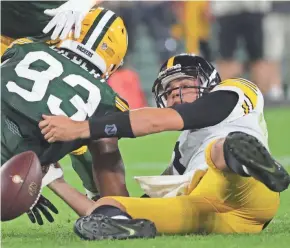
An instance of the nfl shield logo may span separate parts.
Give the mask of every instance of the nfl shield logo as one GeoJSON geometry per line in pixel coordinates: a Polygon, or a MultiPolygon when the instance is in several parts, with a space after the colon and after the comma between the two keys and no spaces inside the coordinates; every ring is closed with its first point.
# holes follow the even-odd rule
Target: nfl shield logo
{"type": "Polygon", "coordinates": [[[117,132],[117,128],[115,124],[111,124],[110,126],[109,124],[105,126],[105,130],[104,130],[107,135],[111,136],[116,134],[117,132]]]}

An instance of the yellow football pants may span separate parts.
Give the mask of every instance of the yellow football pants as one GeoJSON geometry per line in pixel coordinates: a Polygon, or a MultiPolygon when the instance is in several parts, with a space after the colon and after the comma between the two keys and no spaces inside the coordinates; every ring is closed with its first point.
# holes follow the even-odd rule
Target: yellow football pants
{"type": "Polygon", "coordinates": [[[143,218],[148,219],[154,222],[159,233],[173,234],[196,233],[256,233],[261,231],[264,225],[274,217],[279,205],[279,194],[271,191],[258,181],[250,177],[242,177],[236,174],[228,172],[223,172],[215,168],[210,158],[210,151],[211,147],[209,147],[206,152],[207,163],[209,164],[209,169],[196,187],[189,195],[170,198],[139,198],[111,197],[124,206],[127,212],[134,218],[143,218]]]}

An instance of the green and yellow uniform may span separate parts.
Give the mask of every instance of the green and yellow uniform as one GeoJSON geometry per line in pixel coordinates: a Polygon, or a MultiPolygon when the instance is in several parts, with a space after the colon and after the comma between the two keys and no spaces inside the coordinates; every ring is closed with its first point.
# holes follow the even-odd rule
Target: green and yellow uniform
{"type": "MultiPolygon", "coordinates": [[[[2,58],[4,62],[1,67],[2,77],[2,97],[1,102],[2,108],[1,117],[2,127],[1,134],[2,138],[1,143],[1,160],[2,164],[16,154],[28,150],[34,151],[39,157],[42,165],[46,165],[57,162],[67,154],[83,146],[84,142],[80,140],[72,142],[59,143],[50,144],[45,141],[38,127],[38,123],[42,118],[42,114],[66,115],[75,120],[83,121],[87,119],[91,116],[102,116],[115,111],[124,111],[128,110],[127,104],[99,77],[97,69],[79,57],[72,53],[61,51],[54,47],[50,47],[43,43],[38,42],[33,42],[28,39],[21,39],[14,42],[13,46],[6,51],[2,58]]],[[[72,161],[83,162],[87,162],[91,167],[91,159],[90,155],[86,154],[86,148],[75,152],[75,156],[85,154],[86,159],[75,159],[72,161]]]]}

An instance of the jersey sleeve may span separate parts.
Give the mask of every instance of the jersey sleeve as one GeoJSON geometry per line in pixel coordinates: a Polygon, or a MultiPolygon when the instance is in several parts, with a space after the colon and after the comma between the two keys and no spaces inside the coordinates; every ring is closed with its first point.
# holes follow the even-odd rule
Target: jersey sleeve
{"type": "Polygon", "coordinates": [[[230,91],[235,92],[238,94],[239,98],[237,105],[234,110],[234,115],[235,113],[236,117],[246,115],[254,111],[259,111],[262,107],[263,109],[264,102],[262,94],[258,88],[255,84],[247,80],[240,78],[236,78],[234,79],[229,79],[224,81],[213,89],[213,91],[230,91]]]}
{"type": "Polygon", "coordinates": [[[115,99],[115,106],[118,110],[119,111],[123,112],[128,111],[129,111],[129,106],[128,102],[119,96],[116,96],[115,99]]]}

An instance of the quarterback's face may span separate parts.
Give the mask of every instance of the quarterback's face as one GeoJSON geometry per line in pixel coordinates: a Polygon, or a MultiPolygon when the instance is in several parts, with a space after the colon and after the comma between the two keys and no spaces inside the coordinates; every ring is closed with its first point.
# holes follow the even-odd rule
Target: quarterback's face
{"type": "Polygon", "coordinates": [[[182,103],[181,102],[181,98],[183,103],[189,103],[193,102],[197,99],[198,95],[198,89],[196,88],[186,88],[188,87],[197,86],[199,85],[197,79],[188,78],[184,78],[182,79],[178,79],[174,80],[168,84],[168,87],[166,88],[167,94],[166,93],[167,101],[167,107],[170,107],[174,105],[182,103]]]}

